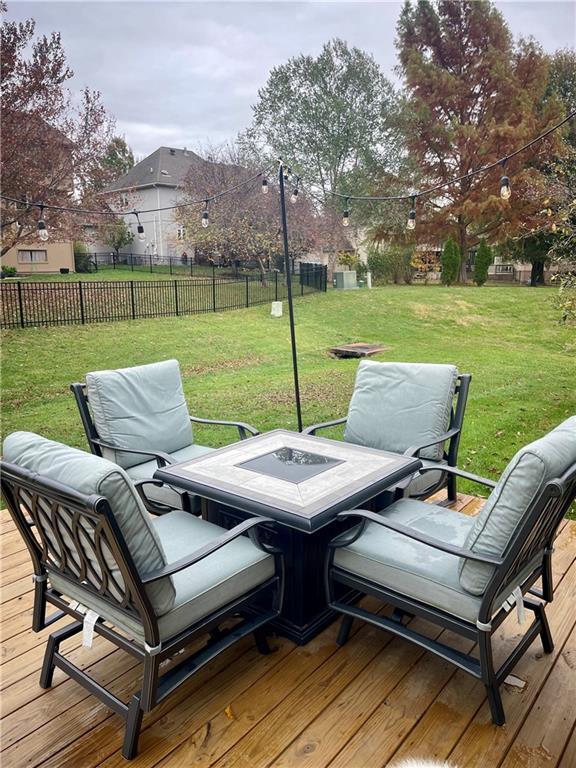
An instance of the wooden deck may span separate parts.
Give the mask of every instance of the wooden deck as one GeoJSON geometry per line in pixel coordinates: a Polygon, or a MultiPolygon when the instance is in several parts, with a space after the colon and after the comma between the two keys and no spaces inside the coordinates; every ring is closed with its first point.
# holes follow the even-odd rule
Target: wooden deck
{"type": "MultiPolygon", "coordinates": [[[[445,759],[459,767],[576,768],[576,522],[566,521],[560,530],[553,562],[556,593],[548,612],[556,647],[550,656],[543,655],[538,640],[514,671],[524,687],[504,686],[503,695],[508,724],[499,728],[491,725],[482,685],[434,656],[374,628],[355,624],[353,637],[343,649],[335,646],[336,623],[306,646],[298,647],[284,639],[274,639],[275,653],[261,657],[248,639],[223,654],[144,720],[139,756],[131,765],[179,768],[201,766],[252,768],[299,766],[342,768],[377,768],[411,757],[445,759]]],[[[29,557],[6,511],[0,515],[2,611],[1,640],[2,767],[85,768],[129,765],[119,753],[124,722],[56,669],[53,689],[44,692],[38,685],[39,671],[48,630],[35,635],[30,629],[32,601],[29,557]]],[[[126,698],[137,683],[138,669],[133,660],[98,637],[90,650],[80,648],[78,639],[69,640],[62,649],[91,671],[98,680],[126,698]]],[[[514,615],[499,629],[497,648],[509,648],[519,633],[514,615]]],[[[461,495],[458,506],[466,512],[476,512],[482,501],[461,495]]],[[[470,643],[458,640],[464,650],[470,643]]]]}

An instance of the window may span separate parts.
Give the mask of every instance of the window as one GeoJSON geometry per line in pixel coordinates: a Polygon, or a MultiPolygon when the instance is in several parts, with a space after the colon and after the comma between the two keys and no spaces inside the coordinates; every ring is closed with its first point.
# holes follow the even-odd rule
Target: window
{"type": "Polygon", "coordinates": [[[18,263],[45,263],[48,261],[47,256],[47,250],[18,250],[18,263]]]}
{"type": "Polygon", "coordinates": [[[186,237],[186,229],[184,226],[180,225],[177,230],[177,239],[180,240],[184,240],[186,237]]]}

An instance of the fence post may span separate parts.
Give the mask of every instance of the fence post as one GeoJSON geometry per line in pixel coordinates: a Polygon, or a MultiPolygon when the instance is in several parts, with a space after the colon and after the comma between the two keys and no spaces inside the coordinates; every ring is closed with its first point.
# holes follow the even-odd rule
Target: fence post
{"type": "Polygon", "coordinates": [[[178,281],[174,280],[174,287],[175,309],[175,313],[177,317],[179,314],[178,291],[178,281]]]}
{"type": "Polygon", "coordinates": [[[213,311],[215,312],[217,311],[216,306],[216,280],[214,271],[214,267],[213,269],[212,292],[213,294],[213,311]]]}
{"type": "Polygon", "coordinates": [[[130,259],[131,271],[132,273],[134,270],[134,260],[132,252],[130,255],[130,259]]]}
{"type": "Polygon", "coordinates": [[[98,272],[98,257],[97,253],[94,253],[94,258],[95,272],[98,272]]]}
{"type": "Polygon", "coordinates": [[[192,258],[190,258],[190,275],[192,278],[193,274],[193,265],[192,258]]]}
{"type": "Polygon", "coordinates": [[[134,285],[134,281],[130,281],[131,306],[131,312],[133,321],[134,320],[136,319],[135,304],[134,285]]]}
{"type": "Polygon", "coordinates": [[[213,281],[215,278],[215,265],[213,262],[212,267],[212,271],[213,281]]]}
{"type": "Polygon", "coordinates": [[[112,254],[112,258],[113,268],[115,271],[116,267],[116,255],[114,254],[112,254]]]}
{"type": "Polygon", "coordinates": [[[172,257],[169,257],[169,274],[171,275],[173,274],[172,265],[172,257]]]}
{"type": "Polygon", "coordinates": [[[151,273],[153,272],[152,255],[153,254],[149,254],[150,274],[151,273]]]}
{"type": "Polygon", "coordinates": [[[275,301],[278,301],[278,271],[275,271],[274,276],[275,274],[275,301]]]}
{"type": "Polygon", "coordinates": [[[85,323],[84,304],[83,295],[82,282],[80,279],[78,282],[79,296],[81,323],[83,324],[85,323]]]}
{"type": "Polygon", "coordinates": [[[20,281],[17,282],[18,296],[19,308],[20,324],[23,329],[25,327],[24,314],[23,300],[22,295],[22,286],[20,281]]]}
{"type": "Polygon", "coordinates": [[[246,296],[246,305],[247,309],[250,306],[249,301],[249,277],[247,274],[245,277],[245,284],[246,292],[245,290],[246,296]]]}

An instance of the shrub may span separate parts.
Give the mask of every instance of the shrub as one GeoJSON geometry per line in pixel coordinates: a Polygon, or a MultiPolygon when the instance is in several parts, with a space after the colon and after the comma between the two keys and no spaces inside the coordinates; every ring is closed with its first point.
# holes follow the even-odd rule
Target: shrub
{"type": "Polygon", "coordinates": [[[370,249],[368,257],[368,268],[372,274],[373,279],[376,284],[388,282],[401,283],[399,282],[411,283],[413,274],[412,259],[413,246],[401,245],[388,245],[384,247],[376,246],[370,249]]]}
{"type": "Polygon", "coordinates": [[[16,267],[2,265],[1,270],[1,276],[4,277],[12,277],[16,276],[17,272],[17,271],[16,267]]]}
{"type": "Polygon", "coordinates": [[[483,238],[480,242],[476,255],[474,271],[474,281],[479,286],[483,285],[486,281],[488,277],[488,269],[493,260],[492,251],[490,247],[483,238]]]}
{"type": "Polygon", "coordinates": [[[74,252],[75,269],[76,273],[87,273],[92,272],[93,265],[89,253],[83,252],[74,252]]]}
{"type": "Polygon", "coordinates": [[[555,282],[559,283],[559,290],[555,300],[556,307],[560,310],[560,315],[559,322],[576,324],[576,273],[568,273],[566,274],[556,275],[551,279],[555,282]]]}
{"type": "Polygon", "coordinates": [[[459,274],[460,266],[460,256],[459,247],[451,236],[445,243],[441,259],[442,269],[441,278],[442,284],[449,286],[456,282],[459,274]]]}

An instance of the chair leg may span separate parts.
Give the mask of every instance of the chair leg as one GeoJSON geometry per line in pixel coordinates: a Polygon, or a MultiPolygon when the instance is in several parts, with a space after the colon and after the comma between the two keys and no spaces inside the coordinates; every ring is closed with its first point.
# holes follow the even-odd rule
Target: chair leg
{"type": "Polygon", "coordinates": [[[449,502],[453,503],[457,501],[457,478],[453,475],[449,475],[447,479],[447,497],[449,502]]]}
{"type": "Polygon", "coordinates": [[[267,655],[272,652],[267,640],[266,632],[265,632],[264,628],[259,628],[253,633],[256,645],[259,652],[263,655],[267,655]]]}
{"type": "Polygon", "coordinates": [[[337,638],[337,644],[342,647],[348,640],[353,621],[352,617],[348,615],[343,615],[341,624],[337,638]]]}
{"type": "Polygon", "coordinates": [[[132,759],[136,756],[138,749],[138,744],[143,714],[141,704],[140,695],[137,694],[132,697],[128,710],[126,721],[125,733],[122,754],[126,759],[132,759]]]}
{"type": "Polygon", "coordinates": [[[478,631],[478,638],[480,667],[482,678],[487,692],[487,696],[492,718],[492,722],[496,725],[503,725],[505,722],[505,715],[498,683],[494,668],[490,632],[482,631],[478,631]]]}
{"type": "Polygon", "coordinates": [[[73,636],[82,630],[82,623],[75,622],[51,634],[48,639],[45,651],[40,678],[40,687],[44,689],[50,688],[52,684],[54,669],[55,669],[54,658],[59,649],[61,641],[73,636]]]}
{"type": "Polygon", "coordinates": [[[546,613],[545,613],[545,605],[539,602],[535,611],[540,624],[540,636],[544,652],[548,654],[552,653],[554,649],[554,644],[546,613]]]}

